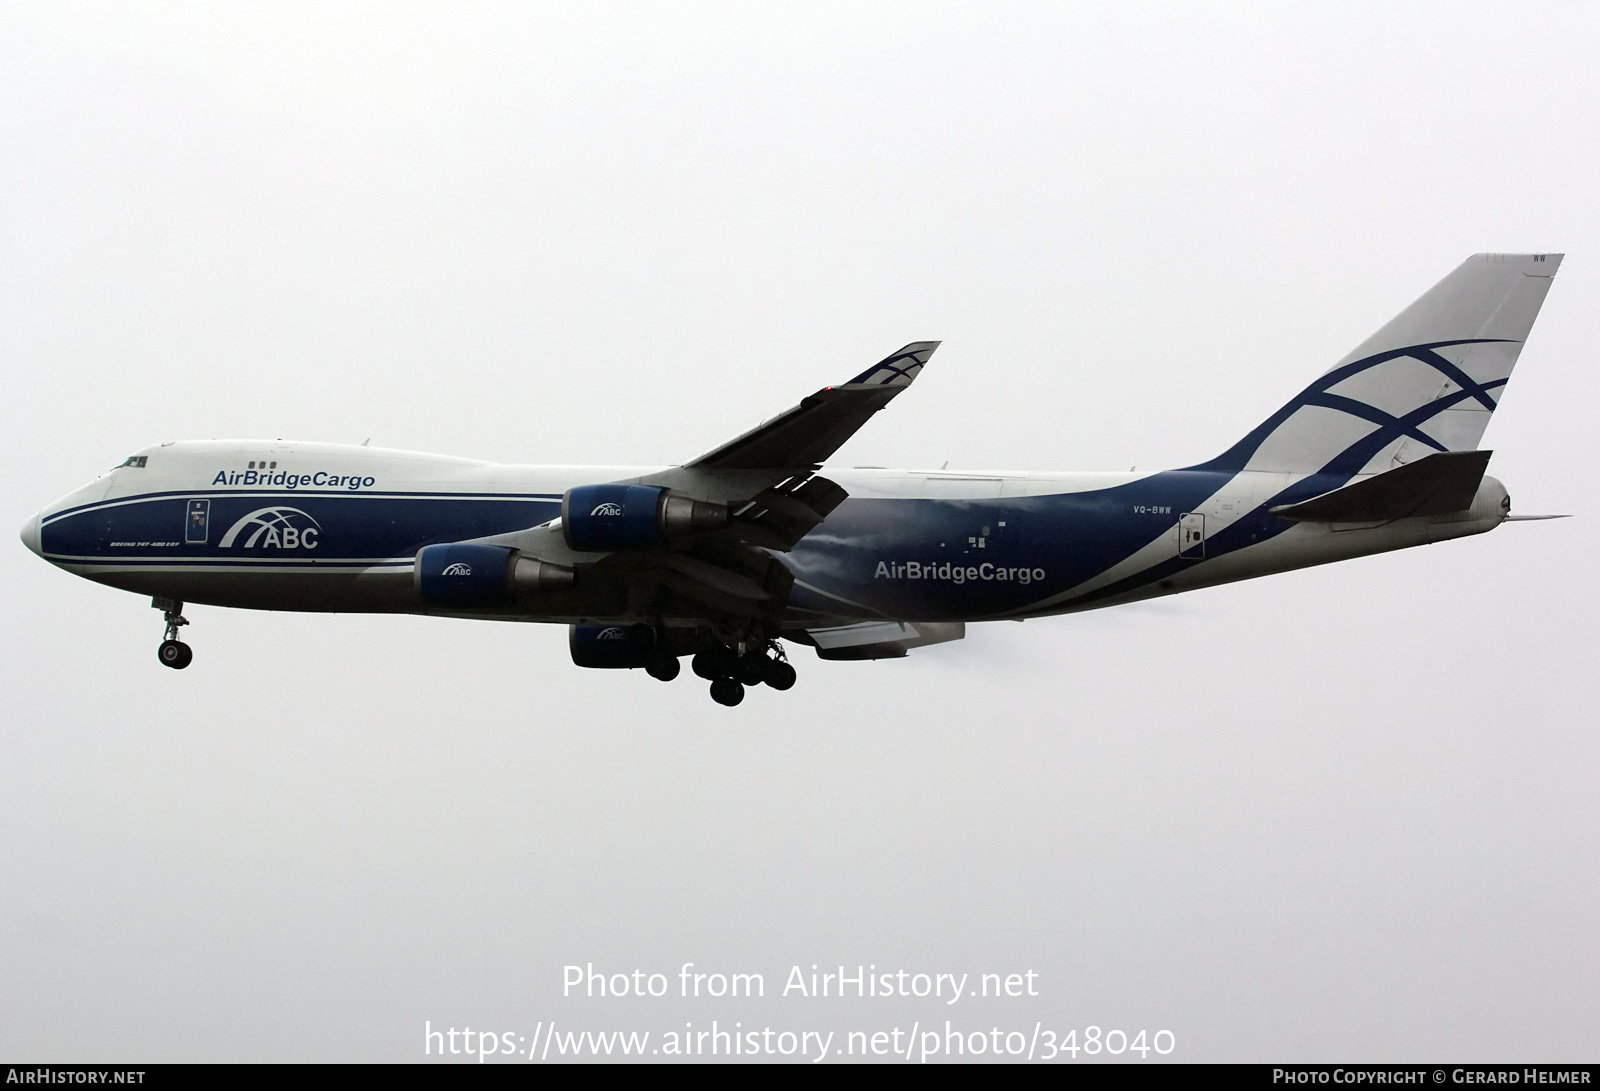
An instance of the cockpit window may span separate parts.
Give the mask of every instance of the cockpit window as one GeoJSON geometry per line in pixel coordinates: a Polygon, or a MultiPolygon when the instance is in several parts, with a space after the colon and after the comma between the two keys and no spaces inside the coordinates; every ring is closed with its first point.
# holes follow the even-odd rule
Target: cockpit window
{"type": "Polygon", "coordinates": [[[114,468],[145,468],[147,461],[147,456],[139,455],[129,456],[125,461],[114,468]]]}

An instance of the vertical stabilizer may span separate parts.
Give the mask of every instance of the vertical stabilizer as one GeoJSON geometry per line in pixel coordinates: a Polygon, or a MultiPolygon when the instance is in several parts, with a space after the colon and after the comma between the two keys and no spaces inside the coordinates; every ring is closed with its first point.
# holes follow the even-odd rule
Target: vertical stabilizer
{"type": "Polygon", "coordinates": [[[1479,254],[1471,257],[1224,454],[1197,468],[1237,472],[1243,470],[1298,473],[1377,474],[1436,452],[1476,450],[1563,257],[1559,254],[1479,254]]]}

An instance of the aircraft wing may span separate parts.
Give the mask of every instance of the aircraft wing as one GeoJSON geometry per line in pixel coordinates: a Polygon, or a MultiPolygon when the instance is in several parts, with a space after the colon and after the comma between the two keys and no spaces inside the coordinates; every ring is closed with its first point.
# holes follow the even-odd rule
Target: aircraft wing
{"type": "MultiPolygon", "coordinates": [[[[583,605],[574,612],[602,616],[644,616],[662,609],[662,596],[675,601],[668,610],[705,613],[722,618],[756,618],[781,610],[794,577],[766,551],[788,551],[847,498],[845,489],[814,472],[876,412],[911,384],[940,342],[910,343],[843,384],[819,390],[789,410],[691,462],[619,484],[662,486],[685,498],[724,506],[728,516],[723,526],[695,534],[685,548],[614,551],[595,561],[573,552],[558,520],[480,541],[513,547],[530,557],[568,567],[585,565],[578,592],[583,605]]],[[[960,638],[920,624],[917,631],[824,634],[815,642],[847,659],[900,655],[917,644],[960,638]]]]}
{"type": "Polygon", "coordinates": [[[843,384],[826,387],[803,399],[800,404],[688,463],[641,479],[640,484],[662,485],[697,499],[727,504],[734,515],[725,536],[748,545],[787,552],[848,496],[844,489],[814,471],[879,410],[911,384],[941,342],[925,341],[910,343],[843,384]]]}
{"type": "Polygon", "coordinates": [[[856,432],[874,414],[911,384],[941,342],[912,342],[844,384],[822,388],[787,411],[688,463],[687,467],[722,470],[814,470],[856,432]]]}

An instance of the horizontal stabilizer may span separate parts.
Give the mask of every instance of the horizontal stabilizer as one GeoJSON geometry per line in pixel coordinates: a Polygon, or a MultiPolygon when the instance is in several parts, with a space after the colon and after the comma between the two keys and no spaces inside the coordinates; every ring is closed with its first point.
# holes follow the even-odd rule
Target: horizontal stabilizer
{"type": "Polygon", "coordinates": [[[807,634],[816,646],[819,658],[830,660],[861,660],[904,657],[911,648],[963,639],[965,635],[965,623],[944,623],[883,621],[808,630],[807,634]]]}
{"type": "Polygon", "coordinates": [[[1292,521],[1329,522],[1387,522],[1407,517],[1443,515],[1470,509],[1492,454],[1491,450],[1437,453],[1298,504],[1269,508],[1271,514],[1292,521]]]}

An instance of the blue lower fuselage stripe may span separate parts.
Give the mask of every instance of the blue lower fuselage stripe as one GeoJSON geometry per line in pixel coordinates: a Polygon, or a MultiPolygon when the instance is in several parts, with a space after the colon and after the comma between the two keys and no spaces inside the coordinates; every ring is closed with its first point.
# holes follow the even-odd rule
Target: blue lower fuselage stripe
{"type": "Polygon", "coordinates": [[[48,525],[65,517],[97,509],[119,507],[167,498],[196,499],[210,499],[222,497],[253,498],[266,500],[317,497],[333,497],[341,500],[406,499],[430,501],[478,500],[496,502],[538,502],[559,505],[562,497],[558,494],[538,493],[447,492],[424,492],[412,490],[266,490],[253,488],[226,490],[166,490],[103,500],[54,511],[41,519],[41,525],[48,525]]]}
{"type": "Polygon", "coordinates": [[[144,560],[255,563],[285,561],[319,565],[341,562],[375,563],[412,556],[425,545],[503,533],[541,523],[559,514],[559,499],[440,495],[376,496],[254,491],[247,494],[183,492],[99,504],[41,523],[41,550],[51,558],[73,557],[83,563],[144,560]],[[190,541],[190,502],[197,499],[209,502],[202,541],[190,541]]]}
{"type": "MultiPolygon", "coordinates": [[[[1227,486],[1234,474],[1184,470],[1159,473],[1104,489],[1050,495],[972,499],[848,499],[790,552],[776,555],[797,577],[789,605],[797,611],[838,614],[842,603],[856,603],[864,612],[915,621],[1006,616],[1068,593],[1149,545],[1175,535],[1176,521],[1227,486]]],[[[41,525],[41,551],[59,564],[95,569],[256,569],[266,578],[275,570],[305,575],[377,568],[403,569],[423,546],[515,532],[559,516],[559,498],[536,495],[177,491],[103,502],[53,514],[41,525]]],[[[1243,514],[1207,543],[1207,557],[1282,534],[1290,525],[1265,513],[1264,506],[1243,514]]],[[[1095,598],[1124,593],[1188,565],[1167,554],[1092,594],[1095,598]]],[[[1344,483],[1347,475],[1328,474],[1302,480],[1284,495],[1315,495],[1344,483]]]]}

